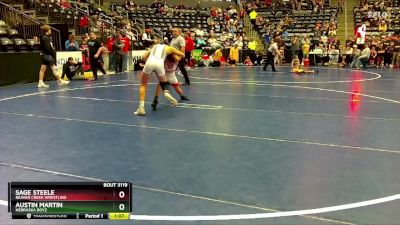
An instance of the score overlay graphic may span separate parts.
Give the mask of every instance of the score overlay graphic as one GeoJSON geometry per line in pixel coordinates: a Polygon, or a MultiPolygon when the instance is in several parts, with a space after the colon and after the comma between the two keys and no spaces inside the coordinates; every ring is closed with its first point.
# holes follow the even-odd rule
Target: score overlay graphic
{"type": "Polygon", "coordinates": [[[8,210],[11,214],[13,219],[113,219],[117,220],[128,219],[132,210],[132,184],[129,182],[10,182],[8,185],[8,210]]]}

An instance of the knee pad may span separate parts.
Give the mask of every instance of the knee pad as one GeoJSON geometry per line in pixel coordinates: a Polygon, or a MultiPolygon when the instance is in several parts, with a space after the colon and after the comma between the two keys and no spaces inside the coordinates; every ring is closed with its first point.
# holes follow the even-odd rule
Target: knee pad
{"type": "Polygon", "coordinates": [[[167,86],[169,85],[169,82],[160,82],[160,86],[163,91],[166,90],[167,90],[167,86]]]}
{"type": "Polygon", "coordinates": [[[180,84],[178,83],[180,82],[173,84],[171,84],[174,88],[179,87],[180,84]]]}

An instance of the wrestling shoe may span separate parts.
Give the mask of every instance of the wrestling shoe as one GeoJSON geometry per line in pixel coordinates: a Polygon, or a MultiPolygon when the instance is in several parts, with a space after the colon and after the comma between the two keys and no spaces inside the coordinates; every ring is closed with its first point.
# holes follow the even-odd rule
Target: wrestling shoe
{"type": "Polygon", "coordinates": [[[169,101],[172,106],[176,106],[178,105],[178,101],[170,94],[168,90],[165,90],[164,93],[164,97],[169,101]]]}
{"type": "Polygon", "coordinates": [[[183,95],[181,97],[182,102],[183,101],[190,101],[190,100],[187,96],[183,95]]]}
{"type": "Polygon", "coordinates": [[[64,86],[69,84],[70,82],[71,81],[66,81],[61,79],[60,78],[57,82],[59,86],[64,86]]]}
{"type": "Polygon", "coordinates": [[[151,105],[152,108],[155,112],[157,110],[158,100],[153,100],[152,104],[151,105]]]}
{"type": "Polygon", "coordinates": [[[134,115],[143,116],[145,116],[145,111],[144,107],[138,107],[138,108],[134,113],[134,115]]]}
{"type": "Polygon", "coordinates": [[[48,85],[43,82],[39,82],[38,84],[38,88],[49,88],[49,85],[48,85]]]}

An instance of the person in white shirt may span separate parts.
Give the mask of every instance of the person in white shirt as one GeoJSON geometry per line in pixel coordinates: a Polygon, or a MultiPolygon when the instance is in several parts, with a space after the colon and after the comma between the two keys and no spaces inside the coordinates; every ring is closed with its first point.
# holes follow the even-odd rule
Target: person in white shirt
{"type": "Polygon", "coordinates": [[[223,43],[224,42],[228,39],[228,35],[226,31],[223,31],[220,37],[220,41],[223,43]]]}
{"type": "Polygon", "coordinates": [[[329,63],[332,64],[337,64],[339,59],[339,48],[338,50],[335,46],[331,45],[330,47],[329,45],[329,52],[328,50],[329,56],[329,63]]]}
{"type": "Polygon", "coordinates": [[[194,33],[195,31],[196,36],[200,37],[198,36],[204,36],[204,32],[202,28],[201,29],[201,25],[197,25],[199,26],[195,29],[194,33]]]}
{"type": "Polygon", "coordinates": [[[216,38],[215,39],[214,35],[210,35],[210,36],[207,42],[208,42],[209,46],[211,46],[215,43],[218,42],[216,38]]]}
{"type": "Polygon", "coordinates": [[[370,56],[371,51],[368,44],[366,44],[365,43],[364,48],[361,52],[360,56],[357,59],[357,68],[361,67],[359,66],[361,65],[365,70],[368,66],[368,63],[370,56]]]}
{"type": "Polygon", "coordinates": [[[342,61],[340,65],[342,67],[349,65],[351,62],[351,58],[353,53],[353,49],[350,43],[349,42],[346,46],[346,49],[345,54],[342,55],[342,61]]]}
{"type": "Polygon", "coordinates": [[[280,53],[278,46],[279,37],[275,37],[277,38],[274,38],[270,46],[267,51],[267,58],[265,64],[263,68],[263,69],[265,72],[267,67],[270,63],[271,64],[273,73],[274,72],[277,72],[275,68],[274,61],[275,56],[282,57],[282,56],[280,53]]]}
{"type": "Polygon", "coordinates": [[[151,29],[149,28],[147,29],[146,29],[142,36],[142,40],[145,46],[148,47],[152,45],[153,43],[153,41],[151,37],[151,29]]]}

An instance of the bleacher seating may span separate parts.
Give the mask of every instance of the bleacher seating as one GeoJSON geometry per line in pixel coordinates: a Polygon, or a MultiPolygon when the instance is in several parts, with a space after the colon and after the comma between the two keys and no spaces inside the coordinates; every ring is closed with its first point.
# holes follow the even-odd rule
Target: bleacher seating
{"type": "Polygon", "coordinates": [[[23,40],[23,36],[19,34],[17,30],[8,28],[7,24],[3,21],[0,20],[0,47],[1,51],[5,52],[8,51],[23,51],[21,50],[32,51],[38,49],[39,45],[32,39],[23,40]]]}
{"type": "Polygon", "coordinates": [[[194,11],[188,11],[184,12],[180,15],[168,16],[161,14],[156,14],[154,9],[142,9],[144,10],[139,10],[131,12],[129,14],[130,19],[144,19],[147,26],[160,29],[166,32],[170,26],[174,27],[178,27],[184,29],[190,29],[193,31],[199,24],[204,29],[208,29],[207,20],[209,16],[203,14],[199,15],[194,11]]]}
{"type": "MultiPolygon", "coordinates": [[[[269,7],[262,6],[257,8],[256,11],[258,15],[263,17],[272,24],[277,24],[283,20],[287,16],[293,21],[290,26],[284,27],[289,37],[296,35],[301,35],[306,34],[310,36],[315,36],[315,28],[318,23],[322,24],[326,22],[336,21],[337,11],[337,6],[330,6],[328,1],[326,1],[323,9],[316,10],[313,5],[311,1],[303,1],[300,11],[295,11],[290,4],[286,5],[281,5],[274,7],[271,6],[269,7]]],[[[254,28],[260,33],[261,36],[266,33],[263,29],[263,24],[254,28]]],[[[275,26],[275,30],[272,30],[272,33],[276,31],[277,26],[275,26]]]]}
{"type": "Polygon", "coordinates": [[[375,12],[372,5],[368,5],[368,11],[364,11],[361,6],[360,8],[359,6],[354,8],[354,15],[355,27],[359,27],[364,22],[366,23],[367,27],[367,35],[370,36],[375,36],[380,34],[379,27],[375,22],[375,17],[379,21],[380,19],[384,19],[387,24],[387,28],[386,33],[391,34],[393,34],[395,31],[400,29],[400,21],[396,22],[398,23],[393,23],[390,21],[394,21],[396,17],[400,17],[400,7],[396,6],[397,7],[390,7],[388,8],[386,13],[381,12],[373,13],[375,12]]]}
{"type": "MultiPolygon", "coordinates": [[[[178,9],[178,6],[168,6],[167,10],[160,12],[160,10],[152,6],[146,5],[131,7],[124,3],[114,3],[110,5],[110,9],[123,16],[127,14],[131,20],[143,20],[146,26],[155,29],[161,30],[164,36],[167,36],[170,27],[176,27],[181,28],[184,33],[189,31],[194,34],[196,30],[201,30],[202,37],[195,35],[196,39],[201,38],[206,38],[206,42],[212,31],[213,35],[219,42],[222,34],[222,29],[218,29],[218,27],[225,27],[227,22],[222,15],[227,10],[220,9],[223,13],[218,16],[211,18],[217,26],[210,26],[207,20],[211,17],[210,12],[211,8],[192,8],[178,9]]],[[[236,27],[232,35],[228,39],[231,41],[225,41],[214,46],[222,45],[228,47],[233,45],[233,36],[243,33],[243,24],[236,27]]],[[[243,45],[247,49],[247,38],[243,45]]],[[[238,17],[237,15],[232,17],[235,21],[238,17]]],[[[210,47],[212,46],[206,43],[206,47],[210,47]]]]}

